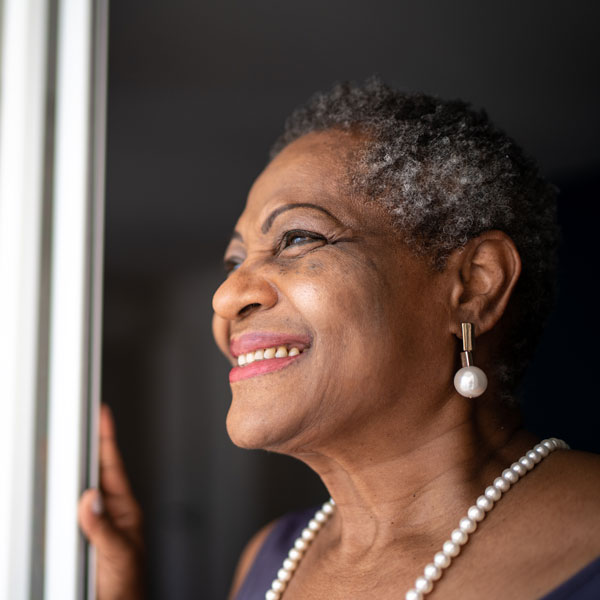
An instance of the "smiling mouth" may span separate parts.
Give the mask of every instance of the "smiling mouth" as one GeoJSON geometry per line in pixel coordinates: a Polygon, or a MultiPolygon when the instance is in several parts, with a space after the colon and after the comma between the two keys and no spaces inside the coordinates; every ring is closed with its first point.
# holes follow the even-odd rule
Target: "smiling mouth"
{"type": "Polygon", "coordinates": [[[299,358],[303,354],[305,350],[291,344],[256,349],[257,350],[241,354],[237,357],[238,365],[231,370],[229,374],[229,379],[230,383],[280,370],[287,366],[299,358]]]}

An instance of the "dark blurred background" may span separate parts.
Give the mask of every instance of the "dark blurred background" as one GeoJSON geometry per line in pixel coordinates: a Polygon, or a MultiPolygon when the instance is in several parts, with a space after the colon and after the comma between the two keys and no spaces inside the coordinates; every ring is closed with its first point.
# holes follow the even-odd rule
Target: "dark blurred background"
{"type": "Polygon", "coordinates": [[[151,598],[224,599],[238,554],[247,538],[261,525],[289,509],[313,504],[327,497],[318,480],[304,466],[284,457],[235,449],[226,436],[224,421],[230,397],[225,360],[219,356],[210,335],[211,295],[222,278],[221,255],[254,176],[264,167],[269,147],[291,109],[315,91],[343,79],[361,80],[374,72],[400,88],[466,99],[483,108],[539,161],[542,169],[562,190],[558,214],[563,227],[559,301],[523,390],[525,416],[535,432],[563,437],[576,447],[600,451],[597,412],[598,393],[592,375],[597,367],[596,278],[598,203],[600,188],[600,56],[598,40],[599,4],[586,1],[372,1],[164,0],[121,0],[111,3],[110,35],[103,396],[115,412],[119,438],[133,485],[145,511],[151,598]]]}

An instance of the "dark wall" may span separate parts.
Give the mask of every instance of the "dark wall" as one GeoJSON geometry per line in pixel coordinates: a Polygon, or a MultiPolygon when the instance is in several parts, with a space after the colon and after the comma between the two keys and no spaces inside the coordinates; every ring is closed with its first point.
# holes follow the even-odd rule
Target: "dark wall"
{"type": "Polygon", "coordinates": [[[572,445],[600,451],[592,374],[596,366],[595,275],[600,155],[600,92],[597,26],[600,10],[591,2],[361,2],[353,0],[323,2],[121,0],[111,5],[107,188],[104,360],[104,399],[114,407],[120,441],[136,492],[145,510],[152,598],[223,598],[241,545],[258,526],[288,509],[313,503],[326,497],[320,483],[304,466],[280,456],[236,450],[225,435],[224,420],[229,400],[226,365],[210,338],[211,296],[222,276],[219,260],[251,182],[265,164],[267,151],[288,112],[313,92],[341,79],[361,79],[375,72],[401,88],[467,99],[488,112],[538,159],[544,172],[564,189],[558,210],[564,233],[561,261],[559,303],[523,389],[525,417],[534,431],[565,437],[572,445]]]}

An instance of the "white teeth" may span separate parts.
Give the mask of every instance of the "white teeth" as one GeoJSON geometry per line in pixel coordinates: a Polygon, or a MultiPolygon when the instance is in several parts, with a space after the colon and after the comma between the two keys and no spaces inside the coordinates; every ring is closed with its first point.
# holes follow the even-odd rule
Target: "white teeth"
{"type": "Polygon", "coordinates": [[[244,366],[253,362],[268,359],[298,356],[301,352],[298,347],[293,347],[289,350],[284,346],[277,347],[273,347],[265,349],[260,349],[254,352],[245,353],[238,356],[237,361],[239,366],[244,366]]]}

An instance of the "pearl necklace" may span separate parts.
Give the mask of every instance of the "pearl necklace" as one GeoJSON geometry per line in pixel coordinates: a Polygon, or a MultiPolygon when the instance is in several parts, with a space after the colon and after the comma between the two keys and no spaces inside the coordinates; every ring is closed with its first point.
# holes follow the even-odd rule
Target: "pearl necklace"
{"type": "MultiPolygon", "coordinates": [[[[551,438],[542,441],[508,468],[487,487],[482,495],[478,497],[475,504],[468,509],[466,516],[460,519],[458,528],[453,530],[449,539],[442,545],[442,550],[434,555],[433,562],[424,567],[424,574],[416,579],[414,587],[406,593],[405,600],[420,600],[432,591],[435,582],[439,580],[452,561],[461,552],[461,547],[467,543],[468,539],[495,504],[510,487],[531,470],[544,458],[556,449],[570,449],[565,442],[556,438],[551,438]]],[[[316,513],[295,541],[270,588],[265,595],[266,600],[280,600],[280,599],[302,558],[317,534],[335,511],[335,502],[331,497],[316,513]]]]}

